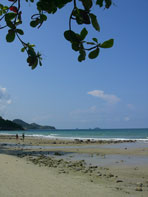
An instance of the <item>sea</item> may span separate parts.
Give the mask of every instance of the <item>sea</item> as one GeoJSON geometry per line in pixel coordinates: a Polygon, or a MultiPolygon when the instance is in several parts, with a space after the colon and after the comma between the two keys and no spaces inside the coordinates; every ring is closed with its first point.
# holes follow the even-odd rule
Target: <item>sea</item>
{"type": "Polygon", "coordinates": [[[39,138],[61,139],[70,139],[72,140],[77,139],[88,140],[86,139],[95,140],[134,140],[148,142],[148,128],[140,128],[136,129],[132,128],[134,129],[66,129],[46,130],[37,130],[13,131],[0,131],[0,135],[14,135],[19,134],[17,135],[22,135],[22,133],[25,133],[25,136],[27,136],[39,138]]]}

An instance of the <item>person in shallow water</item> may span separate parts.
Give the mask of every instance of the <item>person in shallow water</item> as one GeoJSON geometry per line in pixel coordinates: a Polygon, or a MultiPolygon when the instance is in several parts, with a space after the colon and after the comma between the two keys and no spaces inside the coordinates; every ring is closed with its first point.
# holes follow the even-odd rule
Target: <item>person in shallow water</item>
{"type": "Polygon", "coordinates": [[[22,135],[22,140],[24,141],[25,136],[23,132],[22,135]]]}

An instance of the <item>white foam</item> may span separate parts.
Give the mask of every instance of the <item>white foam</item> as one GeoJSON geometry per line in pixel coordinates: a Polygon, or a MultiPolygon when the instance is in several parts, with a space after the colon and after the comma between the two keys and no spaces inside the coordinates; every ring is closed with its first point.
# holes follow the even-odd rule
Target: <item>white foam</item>
{"type": "Polygon", "coordinates": [[[4,133],[0,133],[0,135],[4,136],[2,135],[7,136],[13,136],[17,134],[14,134],[4,133]]]}
{"type": "MultiPolygon", "coordinates": [[[[142,139],[128,138],[129,139],[125,138],[99,138],[83,137],[67,137],[59,136],[59,134],[52,133],[48,135],[34,134],[24,134],[29,137],[40,138],[55,139],[71,140],[77,140],[75,139],[81,140],[85,140],[83,141],[87,140],[96,141],[94,140],[110,141],[119,141],[132,140],[132,141],[136,140],[137,142],[141,142],[148,143],[148,136],[146,139],[142,139]]],[[[8,133],[0,133],[0,135],[14,136],[17,134],[10,133],[12,134],[8,133]]]]}
{"type": "Polygon", "coordinates": [[[47,136],[43,135],[38,135],[35,134],[31,135],[25,135],[31,137],[43,138],[56,139],[71,140],[77,140],[75,139],[81,140],[85,140],[83,141],[87,140],[91,140],[93,141],[97,140],[108,141],[121,141],[130,140],[135,141],[135,140],[140,142],[141,141],[148,143],[148,139],[139,139],[131,138],[133,139],[129,138],[128,139],[126,138],[98,138],[82,137],[64,137],[57,135],[59,134],[45,135],[47,136]]]}

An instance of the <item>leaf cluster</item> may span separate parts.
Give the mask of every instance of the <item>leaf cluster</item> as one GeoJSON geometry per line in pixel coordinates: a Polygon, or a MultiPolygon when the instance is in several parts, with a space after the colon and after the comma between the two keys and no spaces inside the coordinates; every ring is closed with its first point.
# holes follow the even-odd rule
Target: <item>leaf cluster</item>
{"type": "MultiPolygon", "coordinates": [[[[74,1],[74,7],[71,13],[69,21],[69,30],[67,30],[64,32],[64,36],[66,40],[68,40],[71,44],[73,50],[79,52],[78,61],[82,62],[83,61],[86,59],[86,54],[88,50],[89,52],[88,56],[91,60],[92,59],[96,58],[99,54],[100,50],[100,48],[109,48],[113,46],[114,40],[112,39],[110,39],[102,43],[99,43],[97,38],[92,38],[92,41],[90,42],[85,40],[88,34],[87,28],[86,30],[85,26],[81,31],[80,33],[74,32],[74,30],[72,30],[71,22],[75,20],[78,25],[92,25],[93,28],[98,32],[100,32],[100,26],[98,22],[97,17],[94,13],[91,12],[92,7],[94,3],[92,0],[79,0],[82,4],[83,9],[78,7],[76,3],[76,1],[74,1]],[[86,47],[88,46],[89,48],[86,47]]],[[[112,2],[111,0],[97,0],[96,3],[97,6],[101,7],[106,6],[104,7],[108,9],[111,6],[112,2]]]]}
{"type": "MultiPolygon", "coordinates": [[[[89,52],[88,55],[89,58],[92,59],[96,58],[99,54],[101,48],[109,48],[113,46],[114,40],[110,39],[102,43],[98,42],[98,38],[92,38],[92,41],[85,40],[88,34],[87,26],[90,25],[94,28],[95,31],[100,32],[100,26],[98,22],[97,17],[92,11],[93,6],[97,6],[101,8],[107,9],[111,7],[112,4],[112,0],[37,0],[36,6],[37,10],[37,13],[33,14],[30,22],[30,26],[34,28],[40,28],[47,19],[49,14],[54,14],[60,9],[61,9],[69,3],[73,3],[73,8],[69,17],[69,29],[64,32],[65,39],[71,43],[72,50],[79,52],[78,61],[81,62],[86,59],[87,52],[89,52]],[[72,22],[74,22],[78,25],[83,26],[80,33],[76,32],[72,29],[72,22]]],[[[41,67],[42,63],[42,58],[40,52],[35,52],[34,45],[23,41],[21,36],[25,35],[24,34],[24,30],[19,26],[22,24],[22,13],[21,0],[7,0],[7,5],[0,4],[0,24],[3,20],[4,25],[0,25],[0,29],[7,28],[8,32],[6,36],[6,41],[10,43],[14,41],[16,37],[24,47],[20,50],[27,53],[27,62],[29,66],[33,69],[39,64],[41,67]]],[[[27,2],[35,3],[35,0],[24,0],[27,2]]]]}
{"type": "Polygon", "coordinates": [[[54,14],[57,10],[62,8],[68,3],[72,1],[73,0],[49,0],[51,1],[47,0],[39,0],[37,3],[37,8],[39,12],[45,11],[46,12],[50,14],[54,14]]]}

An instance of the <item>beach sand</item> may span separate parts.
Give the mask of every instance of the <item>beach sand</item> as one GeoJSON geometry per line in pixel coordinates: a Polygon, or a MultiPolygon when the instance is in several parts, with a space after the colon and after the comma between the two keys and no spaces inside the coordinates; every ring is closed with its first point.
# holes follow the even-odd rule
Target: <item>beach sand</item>
{"type": "Polygon", "coordinates": [[[62,149],[59,146],[63,146],[63,142],[56,140],[56,145],[53,140],[47,141],[49,140],[37,139],[33,138],[25,139],[25,143],[21,140],[17,141],[7,136],[0,138],[0,143],[15,143],[19,144],[44,145],[44,149],[39,148],[35,150],[33,149],[26,150],[21,147],[10,147],[0,146],[0,197],[51,197],[99,197],[97,196],[106,197],[124,197],[129,196],[144,197],[148,197],[148,167],[147,163],[137,163],[134,165],[129,165],[121,158],[128,155],[130,156],[129,161],[132,160],[132,156],[138,157],[139,159],[143,157],[148,157],[148,151],[147,147],[143,148],[127,148],[129,149],[121,148],[92,148],[92,144],[89,144],[87,148],[83,148],[87,143],[76,144],[70,141],[64,142],[65,147],[73,145],[77,147],[62,149]],[[81,162],[74,163],[70,161],[65,161],[59,157],[59,159],[52,158],[43,156],[34,156],[34,152],[39,151],[41,155],[43,155],[45,150],[51,151],[45,146],[53,144],[52,151],[60,151],[60,150],[78,153],[79,154],[90,154],[90,162],[93,154],[104,155],[112,155],[116,154],[120,155],[121,161],[114,160],[113,165],[93,167],[89,166],[81,165],[81,162]],[[18,157],[11,154],[18,152],[18,157]]]}
{"type": "Polygon", "coordinates": [[[77,176],[57,174],[57,172],[48,168],[44,167],[39,167],[28,162],[23,159],[17,158],[14,156],[0,154],[0,177],[1,181],[0,184],[0,196],[3,197],[60,197],[67,197],[65,196],[74,197],[88,197],[92,196],[94,197],[103,196],[107,197],[108,196],[112,197],[113,196],[119,196],[120,191],[114,191],[110,188],[103,184],[96,184],[92,183],[81,176],[77,176]]]}

